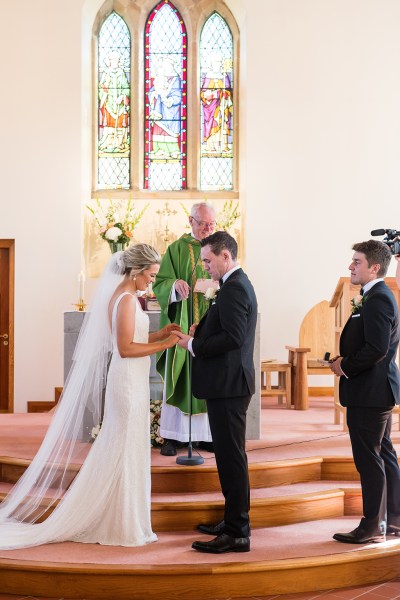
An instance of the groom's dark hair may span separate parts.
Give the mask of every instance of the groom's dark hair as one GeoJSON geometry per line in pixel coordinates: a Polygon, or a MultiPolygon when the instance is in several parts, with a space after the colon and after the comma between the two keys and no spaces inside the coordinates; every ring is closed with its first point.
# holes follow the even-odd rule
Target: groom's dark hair
{"type": "Polygon", "coordinates": [[[232,260],[236,261],[238,253],[238,248],[237,243],[233,237],[225,231],[218,231],[202,239],[200,243],[202,247],[209,245],[213,253],[217,256],[219,256],[223,250],[228,250],[232,256],[232,260]]]}
{"type": "Polygon", "coordinates": [[[380,269],[376,275],[380,278],[386,276],[391,260],[391,252],[388,246],[381,241],[375,240],[369,240],[363,242],[357,243],[352,246],[352,249],[357,252],[364,253],[369,267],[370,267],[374,264],[380,264],[380,269]]]}

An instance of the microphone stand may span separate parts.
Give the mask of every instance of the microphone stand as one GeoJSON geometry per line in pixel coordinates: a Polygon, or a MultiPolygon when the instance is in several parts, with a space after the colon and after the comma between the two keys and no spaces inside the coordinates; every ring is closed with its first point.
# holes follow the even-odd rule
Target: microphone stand
{"type": "MultiPolygon", "coordinates": [[[[192,454],[191,427],[193,404],[192,379],[192,364],[193,356],[189,350],[189,382],[190,390],[189,417],[189,428],[188,451],[187,456],[178,456],[176,459],[176,464],[188,466],[200,465],[204,463],[204,458],[199,455],[194,457],[192,454]]],[[[193,322],[193,276],[195,272],[200,255],[200,252],[195,262],[195,264],[190,277],[189,320],[189,329],[193,322]]]]}

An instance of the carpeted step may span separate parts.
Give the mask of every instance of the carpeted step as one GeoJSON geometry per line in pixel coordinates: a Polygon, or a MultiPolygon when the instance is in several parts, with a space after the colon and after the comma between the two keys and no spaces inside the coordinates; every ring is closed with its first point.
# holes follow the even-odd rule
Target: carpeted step
{"type": "Polygon", "coordinates": [[[161,533],[157,542],[144,547],[126,548],[67,542],[14,551],[0,551],[0,572],[3,592],[26,594],[27,585],[23,582],[29,581],[30,595],[50,596],[56,588],[59,596],[100,598],[117,598],[121,600],[158,599],[162,590],[173,590],[173,594],[168,596],[177,600],[215,598],[261,596],[337,588],[383,581],[400,576],[400,538],[390,538],[385,543],[360,546],[341,544],[331,539],[334,532],[352,530],[359,523],[357,518],[344,517],[278,527],[253,529],[251,539],[251,551],[247,553],[214,555],[193,551],[190,545],[197,539],[206,540],[210,537],[192,531],[161,533]]]}

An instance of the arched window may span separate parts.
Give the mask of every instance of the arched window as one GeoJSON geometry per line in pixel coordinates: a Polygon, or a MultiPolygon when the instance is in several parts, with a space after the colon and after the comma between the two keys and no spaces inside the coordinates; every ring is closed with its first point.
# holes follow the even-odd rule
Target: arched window
{"type": "Polygon", "coordinates": [[[127,25],[119,15],[113,12],[104,22],[100,30],[98,41],[98,187],[116,189],[120,187],[129,189],[130,183],[130,102],[131,91],[130,70],[131,43],[130,35],[127,25]]]}
{"type": "Polygon", "coordinates": [[[201,144],[200,165],[201,179],[200,186],[202,190],[218,190],[223,189],[230,190],[233,186],[233,46],[232,37],[228,25],[220,15],[215,12],[209,18],[204,25],[201,35],[200,44],[200,72],[201,144]]]}
{"type": "Polygon", "coordinates": [[[241,221],[235,216],[240,212],[238,157],[238,76],[239,33],[235,20],[222,0],[199,0],[192,4],[182,0],[137,0],[133,2],[106,0],[96,17],[93,27],[93,88],[94,93],[92,137],[93,159],[85,180],[91,180],[91,197],[84,202],[103,215],[97,221],[87,212],[85,244],[87,263],[96,260],[97,254],[107,256],[107,247],[104,243],[104,223],[115,215],[122,219],[129,210],[131,220],[137,218],[134,231],[128,233],[134,239],[154,244],[162,253],[168,244],[186,231],[187,215],[193,203],[204,200],[211,201],[217,211],[219,228],[229,228],[235,220],[235,229],[230,231],[240,240],[241,221]]]}
{"type": "Polygon", "coordinates": [[[184,23],[177,9],[168,1],[162,1],[152,11],[147,21],[145,33],[145,172],[144,185],[145,189],[160,190],[180,190],[186,188],[186,157],[187,73],[187,36],[184,23]]]}

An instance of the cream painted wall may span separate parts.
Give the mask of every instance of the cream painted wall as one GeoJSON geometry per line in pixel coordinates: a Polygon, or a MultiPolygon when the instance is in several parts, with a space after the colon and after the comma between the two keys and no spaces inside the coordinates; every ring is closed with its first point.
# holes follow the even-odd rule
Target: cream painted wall
{"type": "MultiPolygon", "coordinates": [[[[398,204],[400,181],[400,2],[394,0],[228,0],[241,30],[241,194],[246,200],[246,268],[257,289],[262,320],[262,355],[285,358],[284,344],[296,342],[299,325],[309,307],[324,298],[329,299],[339,277],[347,274],[352,242],[368,238],[371,228],[400,227],[398,204]]],[[[88,158],[88,86],[80,68],[87,63],[91,15],[97,0],[42,0],[13,2],[1,0],[0,46],[3,85],[0,103],[2,118],[0,222],[0,238],[16,238],[15,385],[15,411],[25,411],[27,400],[52,400],[54,387],[62,385],[63,313],[77,297],[77,275],[81,268],[82,246],[81,213],[90,186],[82,166],[88,158]]]]}

